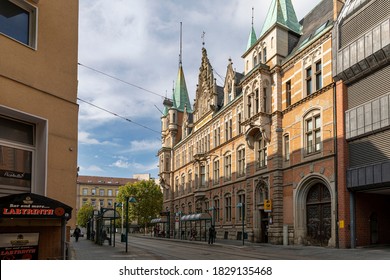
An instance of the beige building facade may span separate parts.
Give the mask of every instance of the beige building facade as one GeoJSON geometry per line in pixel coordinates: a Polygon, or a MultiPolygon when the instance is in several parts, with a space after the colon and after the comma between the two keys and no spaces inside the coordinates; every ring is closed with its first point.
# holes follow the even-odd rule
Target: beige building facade
{"type": "MultiPolygon", "coordinates": [[[[77,145],[78,115],[77,92],[78,32],[78,1],[18,0],[5,0],[0,2],[0,51],[2,55],[0,62],[0,195],[2,199],[11,195],[26,194],[32,193],[67,206],[71,209],[76,207],[77,145]]],[[[1,232],[13,233],[34,232],[39,233],[39,259],[61,258],[64,256],[66,235],[65,226],[73,227],[76,220],[74,214],[59,209],[51,219],[7,219],[2,215],[1,232]]],[[[21,199],[29,202],[25,207],[36,207],[33,197],[21,199]]]]}
{"type": "Polygon", "coordinates": [[[103,177],[99,176],[83,176],[81,175],[77,177],[77,201],[76,214],[80,208],[87,203],[93,206],[95,210],[99,210],[103,208],[114,208],[114,203],[116,202],[116,198],[119,192],[119,187],[131,183],[138,181],[138,179],[130,178],[103,177]]]}

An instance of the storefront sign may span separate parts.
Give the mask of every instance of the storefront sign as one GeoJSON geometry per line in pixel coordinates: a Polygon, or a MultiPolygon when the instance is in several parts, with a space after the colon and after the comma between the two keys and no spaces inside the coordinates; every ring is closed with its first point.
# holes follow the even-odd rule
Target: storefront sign
{"type": "Polygon", "coordinates": [[[8,233],[4,234],[0,234],[0,260],[14,260],[23,259],[38,260],[38,247],[39,233],[8,233]]]}
{"type": "Polygon", "coordinates": [[[29,193],[25,194],[18,194],[0,198],[0,218],[61,218],[70,219],[71,215],[72,208],[62,203],[43,196],[38,195],[36,194],[29,193]]]}

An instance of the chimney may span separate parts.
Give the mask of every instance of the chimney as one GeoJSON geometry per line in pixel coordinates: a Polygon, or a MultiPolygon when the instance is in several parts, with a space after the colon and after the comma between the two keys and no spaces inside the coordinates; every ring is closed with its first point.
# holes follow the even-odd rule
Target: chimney
{"type": "Polygon", "coordinates": [[[345,0],[333,0],[333,20],[336,21],[340,12],[342,8],[345,3],[345,0]]]}

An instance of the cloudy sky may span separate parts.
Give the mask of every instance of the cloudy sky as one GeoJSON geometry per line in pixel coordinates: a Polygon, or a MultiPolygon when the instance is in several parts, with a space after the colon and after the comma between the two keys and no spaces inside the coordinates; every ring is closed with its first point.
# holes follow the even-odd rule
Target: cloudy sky
{"type": "MultiPolygon", "coordinates": [[[[183,25],[183,65],[190,101],[194,99],[201,58],[202,33],[205,32],[204,42],[219,85],[222,85],[230,57],[237,72],[243,72],[243,62],[241,56],[246,48],[252,21],[252,6],[254,10],[254,29],[259,36],[267,11],[272,0],[116,0],[79,0],[79,42],[78,95],[80,107],[79,112],[79,147],[78,164],[80,168],[80,175],[119,177],[127,178],[140,173],[148,173],[157,179],[158,169],[158,160],[156,156],[161,144],[160,136],[162,103],[164,96],[171,98],[173,85],[177,75],[180,47],[180,21],[183,25]]],[[[321,0],[292,0],[299,21],[321,0]]]]}

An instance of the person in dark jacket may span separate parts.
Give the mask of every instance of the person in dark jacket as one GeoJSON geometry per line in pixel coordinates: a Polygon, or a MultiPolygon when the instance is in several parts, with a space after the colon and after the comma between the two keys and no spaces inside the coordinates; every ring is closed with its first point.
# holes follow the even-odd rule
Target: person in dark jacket
{"type": "Polygon", "coordinates": [[[80,236],[81,231],[79,227],[76,226],[76,227],[73,234],[75,238],[75,239],[77,243],[80,236]]]}
{"type": "Polygon", "coordinates": [[[215,242],[216,232],[214,225],[212,225],[209,229],[209,233],[208,244],[213,244],[215,242]]]}

